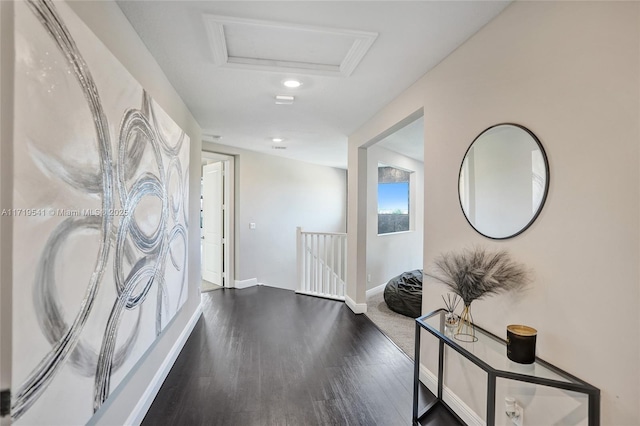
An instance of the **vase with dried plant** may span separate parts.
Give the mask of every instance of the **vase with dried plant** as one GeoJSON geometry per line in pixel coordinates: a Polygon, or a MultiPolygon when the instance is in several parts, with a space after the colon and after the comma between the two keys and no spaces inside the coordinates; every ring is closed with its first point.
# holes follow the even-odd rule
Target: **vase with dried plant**
{"type": "Polygon", "coordinates": [[[457,252],[450,252],[442,254],[434,260],[434,272],[425,274],[448,287],[463,300],[464,306],[454,338],[462,341],[473,342],[477,341],[470,308],[472,302],[490,295],[508,291],[520,290],[526,287],[530,280],[528,271],[523,265],[512,260],[509,254],[504,250],[496,252],[490,252],[481,247],[475,247],[457,252]]]}

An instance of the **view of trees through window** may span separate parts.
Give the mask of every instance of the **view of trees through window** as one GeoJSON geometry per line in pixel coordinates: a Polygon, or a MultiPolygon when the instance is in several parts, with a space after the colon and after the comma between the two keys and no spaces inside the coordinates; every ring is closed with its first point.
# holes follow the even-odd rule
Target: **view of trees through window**
{"type": "Polygon", "coordinates": [[[408,231],[410,227],[409,205],[410,205],[410,172],[392,167],[379,164],[378,169],[378,234],[384,234],[398,232],[408,231]]]}

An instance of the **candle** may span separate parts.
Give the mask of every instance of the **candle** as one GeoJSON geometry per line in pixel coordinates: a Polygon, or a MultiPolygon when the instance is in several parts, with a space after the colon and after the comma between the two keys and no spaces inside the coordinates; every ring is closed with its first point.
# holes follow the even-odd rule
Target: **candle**
{"type": "Polygon", "coordinates": [[[535,360],[535,351],[537,331],[536,329],[523,325],[509,325],[507,328],[507,357],[514,362],[525,364],[532,364],[535,360]]]}

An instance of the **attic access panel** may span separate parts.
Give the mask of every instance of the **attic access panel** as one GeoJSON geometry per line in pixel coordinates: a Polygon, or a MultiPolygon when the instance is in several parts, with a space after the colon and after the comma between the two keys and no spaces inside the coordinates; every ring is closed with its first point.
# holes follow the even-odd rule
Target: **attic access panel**
{"type": "Polygon", "coordinates": [[[205,14],[204,19],[215,63],[219,66],[253,69],[257,70],[307,73],[348,77],[355,69],[368,51],[377,37],[377,33],[352,30],[294,24],[279,22],[247,19],[205,14]]]}

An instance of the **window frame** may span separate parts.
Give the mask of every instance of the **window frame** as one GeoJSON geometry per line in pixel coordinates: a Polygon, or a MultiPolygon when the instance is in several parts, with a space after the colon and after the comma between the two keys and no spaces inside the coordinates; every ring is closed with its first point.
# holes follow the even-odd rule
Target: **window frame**
{"type": "Polygon", "coordinates": [[[412,181],[414,172],[412,171],[382,163],[378,163],[378,178],[376,188],[376,193],[377,197],[376,202],[377,236],[383,236],[404,233],[413,231],[413,218],[414,220],[413,207],[415,201],[412,181]],[[407,213],[394,213],[380,213],[380,185],[393,184],[396,183],[407,183],[407,213]],[[381,215],[386,217],[384,222],[390,223],[389,216],[399,215],[406,216],[406,221],[402,219],[401,228],[398,228],[398,224],[386,225],[394,228],[383,233],[384,229],[381,229],[381,215]]]}

